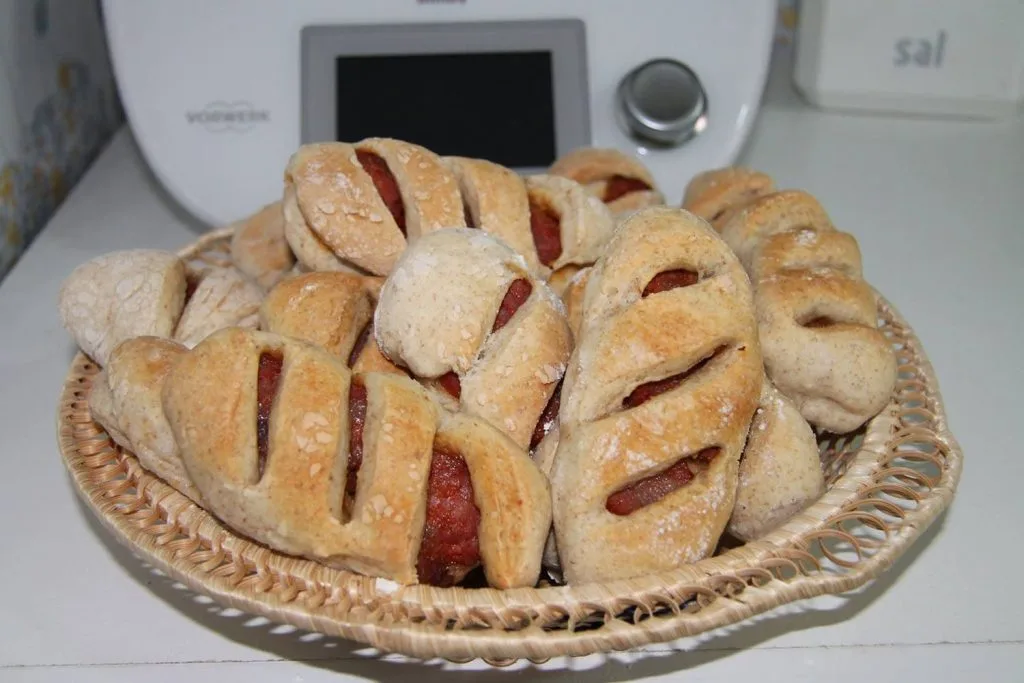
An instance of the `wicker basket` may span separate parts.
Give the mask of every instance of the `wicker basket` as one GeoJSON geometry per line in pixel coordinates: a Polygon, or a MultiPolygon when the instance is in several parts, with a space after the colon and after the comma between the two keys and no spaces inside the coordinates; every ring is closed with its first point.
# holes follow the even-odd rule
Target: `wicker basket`
{"type": "MultiPolygon", "coordinates": [[[[459,663],[479,657],[496,666],[525,658],[539,663],[554,656],[614,651],[692,635],[743,620],[788,602],[857,588],[886,570],[950,503],[962,470],[962,452],[947,428],[936,378],[916,336],[895,309],[880,297],[879,323],[899,355],[899,378],[890,406],[858,433],[840,436],[819,434],[828,491],[819,501],[768,536],[675,571],[608,583],[509,590],[417,587],[402,587],[281,554],[237,535],[171,487],[141,468],[134,456],[118,448],[90,416],[86,398],[98,368],[80,353],[74,360],[60,398],[58,422],[60,450],[80,496],[118,540],[165,573],[224,604],[277,621],[420,658],[440,657],[459,663]]],[[[181,253],[196,267],[229,262],[226,231],[210,233],[181,253]]]]}

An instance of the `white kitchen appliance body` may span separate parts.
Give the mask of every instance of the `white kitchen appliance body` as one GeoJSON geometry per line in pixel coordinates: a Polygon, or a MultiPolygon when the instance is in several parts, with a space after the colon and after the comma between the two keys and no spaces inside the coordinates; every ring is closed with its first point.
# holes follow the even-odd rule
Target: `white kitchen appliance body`
{"type": "Polygon", "coordinates": [[[732,162],[740,151],[758,110],[774,35],[775,0],[559,0],[376,0],[372,2],[251,0],[104,0],[103,8],[114,67],[128,120],[151,169],[176,200],[207,224],[218,225],[238,219],[280,196],[284,166],[299,144],[330,139],[353,141],[369,135],[399,137],[423,144],[439,153],[486,157],[526,173],[539,172],[560,155],[580,145],[614,147],[644,160],[671,201],[677,201],[686,182],[698,171],[732,162]]]}

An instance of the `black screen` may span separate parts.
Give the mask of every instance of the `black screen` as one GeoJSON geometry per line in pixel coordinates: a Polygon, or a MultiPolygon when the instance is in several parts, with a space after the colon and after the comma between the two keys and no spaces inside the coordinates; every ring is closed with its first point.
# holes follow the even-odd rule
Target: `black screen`
{"type": "Polygon", "coordinates": [[[438,154],[482,158],[511,167],[546,167],[555,160],[555,132],[551,52],[540,51],[508,53],[421,54],[417,55],[336,57],[337,140],[354,141],[367,137],[392,137],[417,143],[438,154]]]}

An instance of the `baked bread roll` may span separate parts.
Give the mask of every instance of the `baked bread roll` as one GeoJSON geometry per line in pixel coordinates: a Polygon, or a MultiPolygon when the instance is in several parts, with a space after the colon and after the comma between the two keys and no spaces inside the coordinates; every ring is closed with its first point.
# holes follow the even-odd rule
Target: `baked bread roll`
{"type": "Polygon", "coordinates": [[[747,202],[775,191],[774,182],[768,175],[752,169],[741,167],[724,167],[703,172],[695,176],[686,187],[682,207],[710,222],[715,229],[720,231],[734,209],[747,202]]]}
{"type": "Polygon", "coordinates": [[[261,329],[309,342],[342,360],[355,372],[387,372],[405,375],[405,371],[391,363],[381,353],[372,334],[372,318],[375,302],[364,277],[351,273],[327,271],[301,274],[281,282],[269,292],[261,307],[261,329]]]}
{"type": "Polygon", "coordinates": [[[181,259],[173,253],[158,250],[136,249],[111,252],[94,258],[76,267],[62,283],[59,296],[59,313],[64,327],[72,336],[81,350],[100,366],[105,366],[111,352],[123,341],[140,336],[172,337],[186,299],[186,269],[181,259]]]}
{"type": "Polygon", "coordinates": [[[232,225],[233,233],[230,245],[230,252],[233,264],[248,277],[252,279],[264,290],[268,290],[285,276],[295,264],[295,260],[284,234],[284,217],[280,200],[265,206],[252,215],[232,225]]]}
{"type": "Polygon", "coordinates": [[[641,162],[615,149],[607,148],[583,147],[571,151],[554,162],[548,172],[553,175],[566,177],[583,185],[589,193],[603,201],[616,217],[643,208],[665,204],[664,197],[657,189],[654,177],[641,162]]]}
{"type": "Polygon", "coordinates": [[[640,210],[623,220],[603,256],[594,266],[584,294],[581,330],[563,383],[559,421],[559,441],[551,476],[555,532],[563,572],[568,583],[614,580],[675,568],[711,555],[732,511],[737,487],[737,465],[752,416],[759,402],[763,372],[749,281],[738,260],[708,224],[681,209],[659,207],[640,210]]]}
{"type": "Polygon", "coordinates": [[[595,261],[614,229],[614,219],[610,212],[598,202],[591,199],[582,185],[561,177],[537,175],[524,178],[503,166],[484,160],[448,156],[445,160],[457,178],[466,207],[466,224],[497,236],[524,258],[531,271],[541,278],[556,277],[562,268],[568,270],[570,275],[577,268],[595,261]]]}
{"type": "Polygon", "coordinates": [[[174,332],[174,338],[190,348],[212,333],[222,328],[235,326],[253,328],[257,327],[259,320],[258,315],[264,291],[234,267],[218,267],[210,269],[199,275],[194,291],[189,293],[174,332]]]}
{"type": "Polygon", "coordinates": [[[163,405],[188,471],[211,511],[238,531],[277,550],[309,558],[337,567],[406,584],[452,585],[481,563],[490,586],[505,588],[533,585],[538,578],[542,549],[550,523],[549,491],[543,476],[522,449],[485,422],[468,415],[445,415],[414,380],[390,373],[351,374],[341,360],[309,344],[274,334],[231,328],[207,338],[174,366],[164,387],[163,405]]]}
{"type": "Polygon", "coordinates": [[[889,342],[877,327],[877,304],[874,292],[863,279],[858,244],[853,236],[836,230],[824,209],[811,195],[801,191],[783,191],[761,197],[739,207],[722,227],[722,235],[746,267],[755,288],[760,337],[768,376],[782,393],[792,399],[807,422],[834,433],[852,432],[881,411],[889,401],[898,375],[895,355],[889,342]]]}
{"type": "Polygon", "coordinates": [[[135,454],[141,465],[193,500],[201,503],[201,497],[188,476],[169,425],[163,412],[161,394],[166,377],[175,363],[188,352],[185,346],[173,341],[154,337],[137,337],[119,344],[109,356],[107,365],[94,379],[88,400],[91,415],[107,432],[118,445],[135,454]]]}
{"type": "Polygon", "coordinates": [[[756,540],[777,528],[822,496],[825,486],[818,446],[814,434],[793,403],[765,380],[760,404],[753,418],[748,437],[739,465],[739,481],[735,505],[727,529],[731,535],[742,541],[756,540]]]}
{"type": "Polygon", "coordinates": [[[454,408],[485,419],[509,436],[519,447],[527,448],[540,417],[562,375],[571,350],[572,338],[566,320],[563,304],[543,282],[532,275],[523,258],[498,239],[479,230],[457,229],[434,232],[419,239],[406,251],[382,288],[373,327],[377,343],[386,357],[449,394],[454,408]]]}
{"type": "Polygon", "coordinates": [[[283,204],[286,238],[298,259],[309,270],[355,270],[364,274],[387,275],[409,241],[437,229],[465,226],[463,202],[454,176],[438,156],[418,145],[388,138],[369,138],[353,144],[337,142],[303,145],[290,159],[286,170],[283,204]]]}

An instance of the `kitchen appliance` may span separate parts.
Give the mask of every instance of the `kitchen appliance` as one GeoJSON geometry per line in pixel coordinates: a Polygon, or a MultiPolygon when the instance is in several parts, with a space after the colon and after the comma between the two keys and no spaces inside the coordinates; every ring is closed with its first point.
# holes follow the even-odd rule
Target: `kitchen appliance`
{"type": "Polygon", "coordinates": [[[640,0],[630,3],[608,0],[376,0],[369,2],[250,0],[104,0],[103,6],[113,63],[128,120],[147,160],[159,180],[182,205],[208,224],[219,224],[238,219],[280,195],[283,167],[299,143],[387,136],[418,142],[441,154],[485,157],[526,173],[541,171],[560,155],[583,144],[614,147],[642,158],[670,198],[676,196],[694,172],[730,163],[739,152],[757,112],[769,62],[775,23],[775,0],[640,0]]]}

